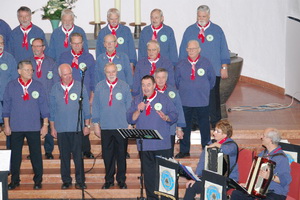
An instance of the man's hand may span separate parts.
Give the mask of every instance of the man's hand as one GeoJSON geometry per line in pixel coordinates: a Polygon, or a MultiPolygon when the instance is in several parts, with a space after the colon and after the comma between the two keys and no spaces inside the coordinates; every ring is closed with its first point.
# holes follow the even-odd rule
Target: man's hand
{"type": "Polygon", "coordinates": [[[47,125],[43,125],[40,131],[41,138],[44,139],[46,135],[48,132],[48,126],[47,125]]]}
{"type": "Polygon", "coordinates": [[[170,121],[170,119],[168,115],[166,115],[161,111],[156,111],[161,118],[162,120],[166,121],[170,121]]]}
{"type": "Polygon", "coordinates": [[[221,76],[222,79],[227,79],[228,77],[228,65],[227,64],[223,64],[222,67],[226,68],[224,70],[223,68],[220,70],[221,76]]]}
{"type": "Polygon", "coordinates": [[[86,136],[90,134],[90,128],[86,127],[84,127],[83,132],[84,136],[86,136]]]}
{"type": "Polygon", "coordinates": [[[10,126],[6,125],[4,127],[4,132],[6,136],[10,136],[11,135],[11,131],[10,126]]]}
{"type": "Polygon", "coordinates": [[[196,181],[192,180],[189,180],[186,184],[186,188],[192,187],[196,181]]]}
{"type": "Polygon", "coordinates": [[[265,170],[260,170],[259,175],[260,176],[265,179],[268,179],[270,175],[270,172],[268,168],[265,170]]]}
{"type": "Polygon", "coordinates": [[[101,139],[101,129],[99,124],[95,123],[94,126],[94,134],[101,139]]]}
{"type": "Polygon", "coordinates": [[[143,102],[142,102],[138,104],[138,109],[140,112],[145,110],[147,104],[146,104],[143,102]]]}
{"type": "Polygon", "coordinates": [[[176,128],[176,135],[179,139],[183,139],[184,134],[181,128],[176,128]]]}
{"type": "Polygon", "coordinates": [[[57,132],[55,128],[53,128],[55,127],[51,128],[51,135],[55,138],[57,139],[57,132]]]}

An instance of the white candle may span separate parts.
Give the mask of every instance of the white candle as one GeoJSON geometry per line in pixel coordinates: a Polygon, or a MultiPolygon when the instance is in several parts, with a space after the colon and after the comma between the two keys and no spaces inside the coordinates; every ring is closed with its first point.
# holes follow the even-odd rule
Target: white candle
{"type": "Polygon", "coordinates": [[[121,0],[115,0],[115,8],[119,10],[121,13],[121,0]]]}
{"type": "Polygon", "coordinates": [[[100,23],[101,22],[100,15],[100,0],[94,0],[94,19],[95,23],[100,23]]]}
{"type": "Polygon", "coordinates": [[[141,2],[140,0],[136,0],[134,1],[135,13],[135,23],[136,25],[140,25],[141,23],[141,2]]]}
{"type": "MultiPolygon", "coordinates": [[[[115,0],[115,8],[119,10],[120,14],[121,15],[121,0],[115,0]]],[[[121,18],[121,17],[120,15],[119,21],[121,18]]]]}

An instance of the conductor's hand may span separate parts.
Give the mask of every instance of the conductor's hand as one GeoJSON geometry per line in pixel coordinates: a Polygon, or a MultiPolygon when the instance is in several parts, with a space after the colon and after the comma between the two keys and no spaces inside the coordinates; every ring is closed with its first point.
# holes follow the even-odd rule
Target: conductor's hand
{"type": "Polygon", "coordinates": [[[141,112],[145,110],[147,104],[146,104],[143,102],[142,102],[138,104],[138,110],[141,112]]]}

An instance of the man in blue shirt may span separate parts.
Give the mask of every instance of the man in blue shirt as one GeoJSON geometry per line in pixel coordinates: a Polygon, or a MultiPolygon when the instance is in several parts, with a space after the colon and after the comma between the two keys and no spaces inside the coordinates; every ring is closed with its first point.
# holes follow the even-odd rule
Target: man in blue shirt
{"type": "MultiPolygon", "coordinates": [[[[274,174],[271,182],[269,186],[268,192],[265,199],[270,200],[285,200],[289,190],[289,186],[292,180],[290,172],[290,167],[288,159],[279,144],[281,137],[279,131],[273,128],[265,129],[261,139],[262,140],[262,144],[265,149],[257,156],[269,159],[275,162],[276,166],[273,172],[274,174]]],[[[233,191],[231,196],[231,200],[252,200],[257,199],[242,192],[237,190],[233,191]]],[[[267,180],[270,175],[270,172],[267,168],[266,170],[260,170],[259,176],[267,180]]]]}
{"type": "Polygon", "coordinates": [[[132,71],[134,71],[134,66],[136,65],[137,59],[136,51],[132,34],[130,30],[127,26],[120,24],[120,14],[119,10],[115,8],[110,8],[107,13],[107,17],[108,25],[102,29],[99,33],[97,40],[96,51],[96,59],[100,54],[105,53],[106,50],[103,44],[104,40],[104,37],[108,34],[112,34],[116,36],[117,38],[117,51],[125,53],[129,58],[131,65],[132,71]]]}
{"type": "Polygon", "coordinates": [[[79,33],[82,35],[83,39],[83,47],[87,52],[88,48],[88,42],[87,40],[85,31],[80,27],[74,24],[74,20],[75,16],[72,10],[68,9],[66,9],[62,11],[61,17],[61,21],[62,25],[56,29],[55,29],[51,35],[51,37],[49,47],[47,54],[51,57],[57,62],[58,62],[60,56],[63,52],[71,50],[70,39],[71,34],[74,33],[79,33]]]}
{"type": "Polygon", "coordinates": [[[210,21],[210,11],[209,7],[205,5],[200,5],[197,10],[197,22],[191,25],[185,30],[180,47],[179,54],[179,59],[184,59],[187,55],[186,48],[188,41],[193,40],[197,40],[201,47],[201,56],[206,57],[210,62],[215,72],[216,80],[216,84],[212,89],[210,93],[209,104],[210,118],[210,122],[213,129],[216,123],[221,119],[220,100],[220,94],[219,90],[220,84],[220,78],[224,79],[228,78],[228,64],[230,64],[230,56],[226,40],[225,35],[221,27],[215,24],[210,21]]]}
{"type": "Polygon", "coordinates": [[[150,21],[151,19],[151,25],[147,26],[142,30],[139,41],[138,56],[139,60],[143,58],[143,57],[147,57],[147,45],[148,41],[153,40],[159,41],[158,42],[160,46],[160,51],[161,55],[167,57],[172,62],[174,67],[177,64],[178,60],[178,55],[176,42],[173,29],[163,23],[164,19],[163,12],[159,9],[155,9],[151,11],[150,21]]]}
{"type": "Polygon", "coordinates": [[[28,142],[34,174],[34,189],[41,189],[42,187],[43,166],[41,150],[41,141],[40,137],[44,138],[47,133],[49,124],[48,121],[49,115],[49,111],[46,92],[42,84],[38,81],[32,79],[33,71],[34,71],[30,61],[21,61],[18,66],[18,72],[21,76],[19,78],[11,81],[7,84],[4,94],[3,105],[3,115],[5,128],[4,131],[6,135],[11,135],[11,148],[12,152],[11,159],[11,182],[8,186],[8,190],[12,190],[20,185],[20,169],[22,158],[22,150],[25,137],[28,142]],[[43,118],[43,123],[41,123],[41,118],[43,118]]]}
{"type": "Polygon", "coordinates": [[[17,62],[19,62],[32,56],[33,56],[33,53],[31,48],[30,47],[34,38],[42,38],[45,42],[45,46],[47,50],[47,44],[46,40],[45,35],[42,29],[35,25],[31,23],[31,16],[32,14],[30,8],[23,6],[19,8],[17,12],[18,18],[20,25],[13,29],[10,36],[8,50],[15,58],[17,62]]]}

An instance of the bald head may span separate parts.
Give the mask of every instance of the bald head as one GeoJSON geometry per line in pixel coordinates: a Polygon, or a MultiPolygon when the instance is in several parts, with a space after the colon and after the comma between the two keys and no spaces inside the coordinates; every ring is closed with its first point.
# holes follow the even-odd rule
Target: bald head
{"type": "Polygon", "coordinates": [[[63,64],[61,64],[58,69],[59,75],[61,78],[62,83],[65,85],[67,85],[73,80],[72,75],[72,69],[70,65],[65,63],[63,64]]]}

